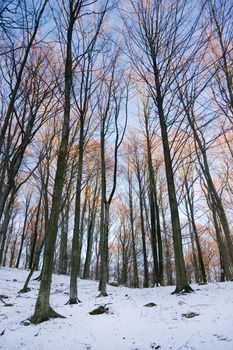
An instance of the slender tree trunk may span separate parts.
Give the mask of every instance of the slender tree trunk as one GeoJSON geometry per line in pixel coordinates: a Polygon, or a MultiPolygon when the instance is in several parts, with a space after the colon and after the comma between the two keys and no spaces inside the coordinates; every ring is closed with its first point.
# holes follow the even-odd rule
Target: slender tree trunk
{"type": "Polygon", "coordinates": [[[0,257],[0,265],[2,264],[3,256],[4,251],[7,237],[7,232],[11,217],[13,208],[14,195],[12,194],[7,206],[5,214],[1,227],[1,233],[0,238],[1,236],[0,257]]]}
{"type": "Polygon", "coordinates": [[[45,242],[45,236],[44,238],[40,244],[40,246],[38,250],[35,255],[35,258],[33,262],[32,267],[26,279],[23,288],[18,292],[22,293],[26,293],[30,291],[31,290],[28,286],[28,285],[35,270],[37,265],[38,265],[40,258],[45,242]]]}
{"type": "Polygon", "coordinates": [[[81,231],[80,225],[81,209],[81,202],[82,180],[83,159],[84,145],[84,117],[82,114],[80,120],[79,144],[78,170],[77,176],[76,189],[75,209],[74,226],[72,243],[71,262],[71,266],[70,289],[70,294],[68,304],[77,304],[78,302],[77,280],[80,264],[80,241],[81,235],[80,231],[81,231]]]}
{"type": "Polygon", "coordinates": [[[219,221],[217,217],[217,212],[213,205],[212,207],[212,212],[215,229],[217,243],[219,251],[220,261],[221,275],[222,273],[225,277],[227,281],[232,280],[233,276],[229,266],[229,260],[227,255],[227,251],[224,243],[221,236],[221,229],[218,221],[219,221]]]}
{"type": "Polygon", "coordinates": [[[107,296],[107,275],[108,275],[107,271],[108,267],[107,266],[108,262],[106,250],[108,250],[108,239],[108,232],[106,232],[106,228],[108,231],[108,205],[106,195],[106,174],[105,151],[105,117],[101,121],[100,141],[101,147],[101,200],[100,223],[100,245],[99,243],[100,251],[100,281],[99,286],[100,296],[107,296]]]}
{"type": "Polygon", "coordinates": [[[96,202],[98,198],[99,194],[98,185],[98,181],[96,181],[95,189],[94,191],[93,200],[92,204],[93,204],[92,208],[90,207],[89,206],[89,211],[90,219],[88,223],[87,241],[86,260],[85,258],[83,277],[85,279],[89,278],[92,253],[93,243],[93,236],[94,232],[95,222],[97,211],[97,207],[96,202]]]}
{"type": "Polygon", "coordinates": [[[134,220],[133,205],[132,186],[132,179],[128,168],[128,183],[129,199],[130,219],[131,234],[132,244],[132,251],[133,257],[132,255],[133,263],[133,287],[135,288],[139,288],[139,281],[138,274],[137,259],[136,248],[135,239],[134,220]]]}
{"type": "Polygon", "coordinates": [[[41,276],[41,280],[39,292],[33,316],[31,318],[31,323],[39,323],[47,320],[51,317],[61,317],[61,315],[57,314],[51,307],[49,303],[50,297],[52,277],[54,253],[55,253],[55,245],[57,236],[59,215],[62,199],[62,193],[65,176],[67,157],[69,134],[71,99],[72,75],[72,36],[74,23],[75,21],[73,11],[70,15],[70,18],[67,33],[66,59],[65,66],[65,91],[64,114],[61,142],[59,147],[57,165],[52,200],[52,204],[48,227],[48,232],[46,236],[44,260],[41,276]]]}
{"type": "Polygon", "coordinates": [[[29,269],[31,269],[33,263],[36,246],[38,237],[38,229],[39,221],[41,206],[42,197],[42,193],[41,192],[36,215],[34,229],[32,240],[32,244],[30,253],[29,264],[29,269]]]}
{"type": "Polygon", "coordinates": [[[85,227],[85,217],[87,208],[88,194],[89,190],[88,189],[88,183],[87,185],[84,197],[84,201],[82,209],[82,213],[80,223],[80,235],[79,240],[78,257],[78,275],[80,275],[81,265],[82,250],[83,244],[83,239],[85,227]]]}
{"type": "Polygon", "coordinates": [[[26,235],[27,229],[26,231],[28,217],[29,205],[30,205],[31,195],[30,195],[26,197],[25,211],[24,222],[23,227],[21,239],[20,247],[16,264],[15,268],[16,267],[17,269],[19,266],[21,256],[24,242],[26,235]]]}
{"type": "MultiPolygon", "coordinates": [[[[200,242],[196,226],[194,215],[193,199],[191,196],[189,187],[187,179],[186,175],[184,180],[185,182],[186,193],[187,197],[187,201],[186,205],[187,209],[188,217],[191,223],[193,232],[190,231],[191,238],[193,241],[193,235],[195,240],[195,241],[197,249],[198,261],[199,266],[201,274],[201,278],[203,283],[207,283],[206,273],[203,258],[200,242]]],[[[195,248],[193,252],[195,256],[196,259],[195,248]]]]}
{"type": "Polygon", "coordinates": [[[163,206],[162,192],[161,194],[160,192],[160,203],[162,218],[162,224],[164,235],[165,253],[165,257],[166,261],[165,265],[167,280],[167,284],[169,285],[173,285],[174,283],[173,276],[172,259],[171,254],[170,243],[167,230],[165,214],[165,210],[163,206]]]}
{"type": "Polygon", "coordinates": [[[101,215],[102,218],[101,223],[103,225],[101,229],[102,230],[101,237],[102,235],[101,246],[100,244],[101,250],[101,263],[100,267],[101,271],[101,277],[99,287],[100,292],[100,296],[107,296],[107,290],[108,270],[108,237],[109,217],[109,207],[108,203],[103,203],[103,212],[101,215]]]}
{"type": "Polygon", "coordinates": [[[176,280],[176,288],[174,293],[184,292],[191,292],[192,288],[189,286],[186,274],[186,270],[183,253],[182,242],[182,237],[180,223],[179,213],[174,180],[174,176],[173,172],[171,155],[168,138],[167,126],[163,108],[163,101],[160,84],[159,77],[159,71],[158,73],[156,62],[154,62],[154,71],[155,83],[157,95],[156,103],[157,105],[159,118],[162,137],[163,150],[165,163],[166,174],[168,190],[169,201],[173,234],[173,241],[175,258],[176,280]]]}
{"type": "Polygon", "coordinates": [[[59,262],[59,273],[65,275],[67,272],[67,246],[68,234],[69,214],[69,203],[67,203],[67,204],[63,210],[62,209],[61,218],[61,236],[60,243],[59,262]]]}
{"type": "Polygon", "coordinates": [[[143,288],[148,288],[149,286],[149,281],[148,262],[147,257],[146,240],[146,236],[144,224],[143,202],[143,197],[142,199],[143,194],[141,176],[140,171],[139,164],[137,164],[137,176],[139,192],[139,196],[140,216],[141,231],[142,239],[143,252],[144,272],[143,288]]]}
{"type": "Polygon", "coordinates": [[[10,242],[12,235],[14,227],[14,217],[13,219],[8,232],[6,241],[6,245],[3,258],[3,261],[2,265],[5,266],[6,266],[6,263],[8,250],[10,243],[10,242]]]}
{"type": "Polygon", "coordinates": [[[194,116],[191,116],[190,112],[187,107],[184,101],[183,96],[181,96],[181,100],[190,126],[192,130],[196,144],[196,152],[198,156],[198,160],[200,165],[207,184],[213,205],[215,206],[226,238],[231,264],[233,264],[233,245],[228,222],[225,211],[223,206],[222,201],[215,188],[209,168],[206,151],[198,134],[196,126],[194,120],[194,116]],[[197,152],[200,151],[202,157],[202,161],[200,158],[200,154],[197,152]]]}
{"type": "Polygon", "coordinates": [[[200,283],[200,278],[198,262],[196,254],[195,246],[194,241],[193,232],[191,227],[191,223],[189,223],[189,228],[191,244],[192,252],[193,264],[194,268],[195,280],[196,283],[200,283]]]}
{"type": "MultiPolygon", "coordinates": [[[[36,36],[39,29],[40,22],[46,6],[49,0],[45,0],[41,5],[40,9],[35,17],[35,24],[33,29],[30,34],[30,37],[23,56],[19,69],[17,73],[17,78],[13,90],[11,91],[9,103],[6,112],[3,125],[1,126],[0,139],[0,153],[2,152],[2,148],[4,144],[5,136],[8,127],[14,111],[15,102],[19,91],[23,76],[24,72],[28,59],[29,55],[35,41],[36,36]]],[[[14,179],[16,176],[20,167],[26,148],[29,142],[30,136],[29,138],[25,135],[23,143],[22,141],[21,149],[20,153],[15,154],[15,156],[11,162],[14,163],[10,173],[10,177],[8,178],[7,183],[3,188],[0,188],[0,220],[1,220],[6,202],[8,197],[14,186],[14,179]]]]}
{"type": "Polygon", "coordinates": [[[15,255],[16,246],[17,240],[17,236],[16,236],[12,244],[11,245],[11,250],[10,259],[9,266],[10,268],[14,267],[15,255]]]}
{"type": "Polygon", "coordinates": [[[154,283],[158,286],[159,284],[163,286],[163,264],[162,247],[161,230],[160,225],[159,208],[157,198],[157,193],[152,158],[151,144],[148,117],[145,112],[146,141],[147,143],[147,159],[149,178],[149,199],[150,205],[151,227],[151,234],[152,250],[154,265],[154,274],[155,278],[154,283]]]}
{"type": "Polygon", "coordinates": [[[156,184],[155,182],[154,198],[156,215],[157,232],[158,242],[158,258],[159,266],[158,280],[159,284],[163,286],[164,285],[163,258],[163,249],[161,232],[160,217],[160,213],[159,206],[157,198],[157,193],[156,184]]]}

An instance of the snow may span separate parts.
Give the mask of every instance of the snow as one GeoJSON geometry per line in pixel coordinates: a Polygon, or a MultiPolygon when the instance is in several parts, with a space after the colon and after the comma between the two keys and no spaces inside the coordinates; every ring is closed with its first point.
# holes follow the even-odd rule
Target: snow
{"type": "Polygon", "coordinates": [[[0,301],[0,335],[5,330],[4,334],[0,336],[0,349],[9,350],[23,349],[28,350],[83,350],[87,349],[98,350],[147,350],[151,349],[172,350],[184,349],[203,350],[233,350],[233,282],[215,283],[201,286],[193,285],[195,293],[184,295],[170,295],[175,287],[164,287],[144,289],[131,289],[124,287],[108,287],[109,296],[104,298],[97,298],[97,282],[78,280],[80,304],[76,305],[64,305],[68,301],[69,283],[69,277],[53,275],[51,302],[52,307],[58,312],[66,317],[66,319],[53,319],[38,325],[24,326],[21,322],[31,316],[33,312],[39,285],[37,281],[30,282],[31,292],[24,294],[18,294],[28,273],[27,271],[4,268],[0,268],[0,294],[9,296],[5,301],[14,305],[5,308],[0,301]],[[92,316],[88,313],[100,305],[107,304],[110,313],[92,316]],[[192,318],[187,318],[182,315],[192,312],[199,315],[192,318]],[[154,302],[156,307],[145,307],[144,304],[154,302]]]}

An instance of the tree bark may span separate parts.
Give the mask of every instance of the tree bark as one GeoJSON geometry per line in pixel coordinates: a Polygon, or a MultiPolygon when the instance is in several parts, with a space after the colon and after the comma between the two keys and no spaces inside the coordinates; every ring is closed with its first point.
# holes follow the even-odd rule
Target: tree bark
{"type": "Polygon", "coordinates": [[[72,40],[73,28],[75,20],[73,11],[72,9],[70,16],[66,39],[67,39],[65,67],[65,91],[64,116],[62,130],[62,135],[58,155],[57,165],[52,200],[52,204],[48,227],[48,232],[46,236],[44,260],[41,276],[41,280],[39,292],[33,316],[31,318],[31,322],[36,324],[47,320],[51,317],[61,317],[61,315],[57,314],[51,307],[49,303],[51,288],[53,265],[53,261],[55,250],[55,245],[57,236],[59,215],[62,199],[62,193],[66,169],[70,122],[71,97],[72,77],[72,40]]]}
{"type": "Polygon", "coordinates": [[[144,223],[143,201],[143,193],[142,184],[141,173],[138,161],[139,161],[137,158],[136,163],[136,167],[137,177],[139,192],[139,197],[140,217],[141,232],[142,240],[143,253],[144,271],[144,275],[143,286],[144,288],[148,288],[149,286],[149,280],[148,263],[147,256],[146,239],[146,235],[144,223]]]}
{"type": "Polygon", "coordinates": [[[132,256],[133,262],[133,287],[135,288],[139,288],[139,284],[138,271],[137,262],[136,245],[135,240],[134,217],[133,201],[132,190],[132,177],[130,173],[129,167],[129,163],[128,166],[128,185],[129,199],[130,219],[131,234],[132,244],[132,252],[133,258],[132,256]]]}
{"type": "Polygon", "coordinates": [[[163,109],[163,101],[161,93],[161,89],[159,79],[159,73],[157,69],[155,62],[154,64],[154,73],[157,96],[156,100],[162,136],[163,149],[165,164],[167,183],[172,225],[173,235],[173,241],[175,258],[176,280],[176,288],[174,293],[187,292],[191,292],[192,290],[188,283],[186,274],[186,270],[183,253],[182,243],[182,239],[180,223],[178,205],[176,197],[174,178],[170,149],[169,145],[167,128],[166,121],[163,109]]]}

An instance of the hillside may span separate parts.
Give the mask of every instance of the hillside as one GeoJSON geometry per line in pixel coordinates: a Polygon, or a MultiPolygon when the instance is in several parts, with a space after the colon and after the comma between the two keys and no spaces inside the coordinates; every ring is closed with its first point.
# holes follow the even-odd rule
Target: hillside
{"type": "Polygon", "coordinates": [[[14,306],[4,307],[1,302],[0,323],[0,337],[0,348],[6,350],[22,349],[27,350],[64,350],[82,350],[86,349],[99,350],[107,349],[112,350],[181,349],[209,350],[213,349],[224,350],[233,349],[233,338],[232,334],[233,324],[233,283],[210,284],[203,286],[194,285],[196,292],[192,294],[176,296],[171,295],[173,287],[165,287],[135,290],[123,287],[108,287],[109,296],[105,298],[97,298],[97,282],[79,280],[79,297],[83,303],[73,306],[64,305],[68,299],[68,293],[69,277],[54,275],[53,280],[51,303],[55,310],[64,315],[66,319],[51,320],[36,326],[34,325],[25,326],[20,323],[32,314],[37,294],[38,282],[34,281],[30,284],[32,291],[26,294],[18,294],[19,291],[28,272],[14,269],[0,268],[0,294],[10,297],[4,301],[14,306]],[[108,304],[109,310],[108,314],[92,316],[88,313],[103,304],[108,304]],[[199,314],[192,318],[184,317],[191,312],[199,314]],[[153,307],[145,307],[144,305],[152,302],[157,305],[153,307]]]}

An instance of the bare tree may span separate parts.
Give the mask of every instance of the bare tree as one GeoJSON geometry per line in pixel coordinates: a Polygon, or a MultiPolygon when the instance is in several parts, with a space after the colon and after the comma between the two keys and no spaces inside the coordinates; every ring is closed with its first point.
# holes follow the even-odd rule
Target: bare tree
{"type": "Polygon", "coordinates": [[[72,52],[72,40],[75,24],[79,17],[80,17],[83,6],[89,4],[87,2],[71,0],[68,5],[64,3],[64,9],[66,16],[67,30],[66,34],[65,57],[65,68],[64,77],[65,81],[64,88],[64,110],[61,141],[58,152],[57,166],[54,185],[51,210],[48,225],[48,232],[46,236],[44,259],[39,292],[33,316],[31,318],[31,323],[39,323],[47,320],[51,317],[62,317],[53,310],[49,304],[51,285],[53,266],[53,259],[55,251],[55,246],[58,228],[58,220],[62,198],[62,192],[65,176],[70,127],[71,100],[72,86],[73,63],[72,52]]]}
{"type": "Polygon", "coordinates": [[[121,67],[119,70],[118,65],[119,53],[117,52],[113,58],[110,58],[109,65],[110,69],[105,76],[99,93],[98,104],[100,119],[100,137],[101,171],[101,202],[100,225],[100,254],[101,258],[100,271],[100,281],[99,286],[100,296],[107,296],[107,292],[106,288],[108,277],[108,244],[110,213],[110,206],[116,189],[118,157],[118,151],[123,139],[125,131],[127,120],[128,92],[128,86],[124,80],[121,67]],[[106,141],[109,134],[113,136],[115,132],[115,140],[113,140],[113,177],[111,189],[108,196],[107,192],[107,186],[106,141]],[[122,128],[120,125],[120,118],[121,108],[124,97],[126,100],[126,111],[125,121],[122,128]],[[126,97],[124,96],[126,89],[126,97]]]}
{"type": "Polygon", "coordinates": [[[177,76],[182,68],[182,58],[187,49],[191,48],[191,40],[196,28],[197,22],[195,17],[189,30],[184,29],[191,12],[188,6],[189,2],[180,0],[168,2],[160,1],[139,1],[127,1],[130,11],[130,17],[125,18],[126,42],[129,55],[140,79],[145,82],[149,94],[153,99],[155,108],[155,112],[159,119],[162,138],[164,158],[166,171],[170,207],[173,232],[173,240],[175,256],[176,276],[176,288],[175,292],[187,291],[188,292],[192,290],[187,281],[185,264],[183,255],[181,229],[174,177],[174,173],[171,152],[171,147],[169,143],[168,124],[171,125],[175,122],[175,118],[173,105],[175,96],[173,84],[174,80],[171,74],[171,68],[176,70],[177,76]],[[131,40],[126,40],[129,36],[131,40]]]}

